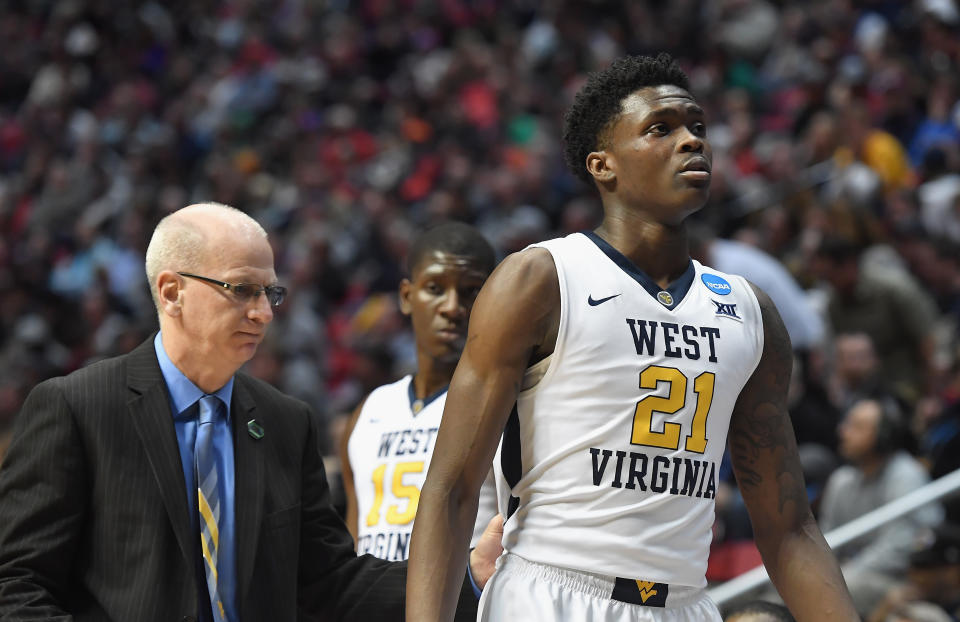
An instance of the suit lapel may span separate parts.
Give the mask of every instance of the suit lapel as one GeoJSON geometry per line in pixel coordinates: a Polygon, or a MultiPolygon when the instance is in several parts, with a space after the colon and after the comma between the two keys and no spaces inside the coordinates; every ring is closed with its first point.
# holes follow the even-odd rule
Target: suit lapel
{"type": "Polygon", "coordinates": [[[238,595],[246,594],[253,571],[254,561],[263,514],[263,502],[265,479],[263,452],[266,446],[263,440],[255,439],[247,432],[248,422],[256,416],[259,424],[265,428],[264,412],[256,410],[256,404],[242,375],[238,375],[235,382],[231,408],[235,453],[235,511],[237,547],[237,591],[238,595]]]}
{"type": "Polygon", "coordinates": [[[131,394],[128,404],[129,413],[155,477],[175,535],[188,566],[192,568],[194,556],[193,535],[180,454],[167,389],[159,366],[151,337],[128,355],[127,378],[131,394]]]}

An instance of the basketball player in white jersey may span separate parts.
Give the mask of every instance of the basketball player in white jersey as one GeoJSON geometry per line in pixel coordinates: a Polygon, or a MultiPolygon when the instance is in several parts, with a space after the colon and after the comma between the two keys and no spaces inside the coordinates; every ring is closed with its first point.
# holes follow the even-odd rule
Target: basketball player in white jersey
{"type": "Polygon", "coordinates": [[[624,58],[589,78],[566,117],[564,138],[567,160],[574,172],[599,189],[605,218],[596,230],[542,243],[508,257],[492,275],[477,299],[463,356],[452,381],[432,465],[423,490],[413,539],[408,578],[407,620],[419,622],[451,619],[481,481],[503,431],[502,466],[510,491],[503,540],[505,552],[481,599],[480,620],[721,621],[719,612],[704,590],[718,469],[728,433],[735,472],[752,519],[757,545],[772,579],[794,616],[801,622],[858,620],[837,564],[810,513],[785,402],[792,361],[789,338],[771,299],[744,279],[703,266],[689,257],[685,219],[707,202],[712,159],[703,112],[688,91],[687,78],[669,56],[624,58]]]}
{"type": "MultiPolygon", "coordinates": [[[[400,311],[411,317],[417,355],[417,373],[375,389],[356,409],[348,422],[340,449],[343,479],[347,500],[347,525],[355,539],[358,554],[368,553],[391,561],[407,560],[421,486],[427,473],[442,415],[448,386],[464,345],[470,313],[477,294],[496,263],[495,252],[481,234],[471,226],[456,222],[439,225],[421,234],[413,243],[407,260],[409,277],[399,284],[400,311]]],[[[477,514],[477,525],[470,545],[475,546],[488,522],[497,514],[495,495],[491,487],[477,514]]]]}

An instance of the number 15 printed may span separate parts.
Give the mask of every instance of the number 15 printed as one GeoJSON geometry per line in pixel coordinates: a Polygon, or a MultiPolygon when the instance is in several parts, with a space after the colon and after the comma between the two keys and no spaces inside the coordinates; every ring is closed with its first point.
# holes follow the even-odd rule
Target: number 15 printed
{"type": "MultiPolygon", "coordinates": [[[[393,525],[402,525],[410,523],[415,517],[418,505],[420,493],[418,486],[403,483],[404,476],[413,473],[423,473],[424,461],[399,463],[395,465],[391,482],[391,491],[397,500],[407,499],[406,508],[401,510],[399,504],[393,504],[388,507],[385,518],[387,523],[393,525]]],[[[374,487],[374,501],[370,511],[366,517],[366,526],[373,526],[379,524],[384,497],[384,485],[386,470],[389,464],[382,464],[372,472],[372,480],[374,487]]]]}

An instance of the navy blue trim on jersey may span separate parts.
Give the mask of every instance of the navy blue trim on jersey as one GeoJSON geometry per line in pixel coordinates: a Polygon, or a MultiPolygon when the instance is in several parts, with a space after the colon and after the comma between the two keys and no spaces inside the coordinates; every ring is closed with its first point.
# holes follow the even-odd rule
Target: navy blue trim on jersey
{"type": "MultiPolygon", "coordinates": [[[[593,231],[580,232],[597,245],[600,250],[628,275],[644,288],[652,297],[662,304],[662,300],[657,296],[663,289],[650,277],[640,269],[624,255],[593,231]]],[[[695,268],[692,260],[688,260],[688,266],[683,274],[664,289],[672,296],[672,304],[663,306],[669,309],[675,308],[682,300],[689,290],[694,280],[695,274],[695,268]]]]}
{"type": "MultiPolygon", "coordinates": [[[[419,401],[422,403],[421,410],[427,406],[448,391],[449,385],[446,385],[431,395],[419,401]]],[[[416,397],[414,387],[414,379],[412,376],[408,388],[408,396],[411,410],[415,415],[419,412],[414,407],[414,403],[419,400],[416,397]]]]}
{"type": "MultiPolygon", "coordinates": [[[[501,467],[505,480],[511,489],[519,483],[522,475],[520,429],[517,405],[515,403],[503,430],[501,454],[501,467]]],[[[508,501],[507,512],[504,520],[509,519],[519,507],[519,498],[511,495],[508,501]]]]}

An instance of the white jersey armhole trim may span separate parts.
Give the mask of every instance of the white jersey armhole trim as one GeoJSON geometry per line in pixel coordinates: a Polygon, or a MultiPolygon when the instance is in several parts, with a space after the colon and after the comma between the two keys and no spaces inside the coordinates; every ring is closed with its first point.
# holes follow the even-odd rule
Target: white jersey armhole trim
{"type": "Polygon", "coordinates": [[[351,462],[351,470],[353,467],[351,456],[357,429],[368,425],[373,411],[379,406],[383,393],[398,385],[402,385],[402,393],[406,396],[409,384],[412,380],[412,374],[407,374],[396,381],[379,386],[369,393],[364,399],[363,405],[351,431],[347,443],[348,450],[347,452],[348,458],[351,462]]]}
{"type": "Polygon", "coordinates": [[[756,360],[753,368],[747,378],[747,382],[756,373],[763,355],[765,340],[765,327],[762,312],[756,292],[753,285],[744,277],[739,275],[732,275],[741,281],[748,292],[759,323],[760,329],[757,334],[758,347],[756,360]]]}
{"type": "Polygon", "coordinates": [[[531,366],[525,372],[521,384],[521,393],[529,390],[535,387],[543,378],[549,368],[550,363],[554,356],[552,352],[551,354],[531,366]]]}
{"type": "MultiPolygon", "coordinates": [[[[522,396],[529,396],[535,394],[541,382],[549,379],[557,367],[551,363],[563,357],[563,347],[567,330],[567,323],[569,313],[567,307],[568,303],[567,288],[565,280],[565,274],[558,258],[547,245],[540,243],[531,245],[527,248],[543,248],[548,252],[553,260],[557,274],[560,298],[560,314],[558,330],[553,352],[542,360],[527,368],[521,381],[521,390],[518,394],[518,398],[522,396]]],[[[566,241],[565,237],[551,242],[559,242],[566,241]]]]}

